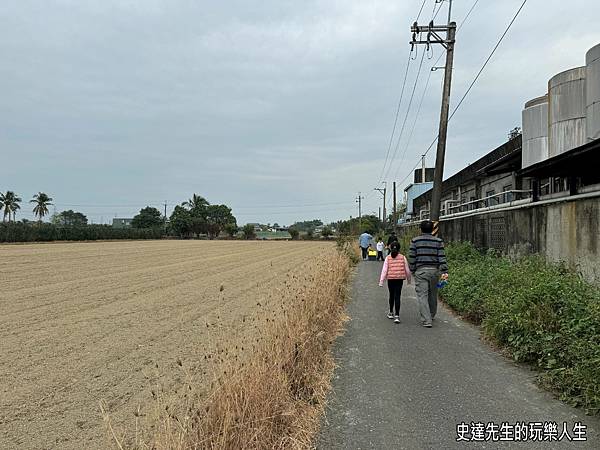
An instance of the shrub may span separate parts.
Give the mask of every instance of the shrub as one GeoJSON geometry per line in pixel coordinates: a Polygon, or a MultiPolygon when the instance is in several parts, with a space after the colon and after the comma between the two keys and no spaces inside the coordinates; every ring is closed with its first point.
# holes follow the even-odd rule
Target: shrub
{"type": "Polygon", "coordinates": [[[70,241],[93,240],[136,239],[160,239],[163,233],[162,229],[145,229],[123,228],[114,228],[109,225],[58,226],[50,223],[0,223],[0,243],[54,241],[61,240],[70,241]]]}
{"type": "Polygon", "coordinates": [[[248,240],[257,238],[256,237],[256,235],[255,231],[254,226],[250,224],[246,224],[242,229],[242,232],[244,239],[248,240]]]}
{"type": "Polygon", "coordinates": [[[532,364],[541,372],[539,379],[541,385],[557,393],[561,399],[574,406],[583,406],[588,413],[597,414],[600,410],[600,288],[583,280],[580,276],[569,271],[564,265],[549,263],[539,256],[529,256],[513,262],[492,252],[481,254],[468,244],[450,244],[447,251],[450,268],[451,282],[441,293],[445,301],[455,310],[477,323],[481,323],[484,334],[509,351],[515,360],[532,364]]]}
{"type": "Polygon", "coordinates": [[[299,232],[296,228],[290,227],[288,230],[289,233],[292,239],[293,240],[297,240],[299,236],[299,232]]]}

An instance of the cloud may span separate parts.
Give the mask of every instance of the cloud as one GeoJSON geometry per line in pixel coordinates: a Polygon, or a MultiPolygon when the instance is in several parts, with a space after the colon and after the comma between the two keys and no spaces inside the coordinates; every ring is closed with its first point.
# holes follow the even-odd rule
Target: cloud
{"type": "MultiPolygon", "coordinates": [[[[239,208],[241,220],[285,223],[317,214],[329,221],[355,212],[357,191],[369,192],[364,209],[376,210],[380,200],[372,192],[384,161],[409,48],[410,26],[421,2],[339,0],[198,2],[189,0],[22,1],[6,4],[0,12],[0,76],[4,82],[0,99],[0,146],[5,160],[9,154],[12,169],[3,174],[0,189],[14,189],[25,198],[41,189],[50,193],[58,204],[119,204],[140,206],[120,209],[118,215],[132,215],[147,203],[178,203],[196,192],[216,203],[227,203],[239,208]],[[299,207],[296,211],[263,208],[259,205],[319,204],[334,201],[336,208],[299,207]]],[[[564,1],[546,1],[543,12],[529,4],[450,126],[446,174],[450,174],[502,143],[509,129],[519,124],[523,102],[541,93],[551,74],[583,62],[585,51],[600,40],[594,21],[600,8],[583,0],[564,1]]],[[[457,102],[520,2],[481,2],[458,36],[452,101],[457,102]]],[[[406,131],[390,173],[404,179],[438,130],[441,71],[433,72],[409,146],[406,140],[415,118],[415,108],[409,112],[406,131]]],[[[114,215],[112,208],[81,207],[96,220],[114,215]]],[[[425,59],[413,106],[418,104],[426,75],[434,60],[425,59]]],[[[455,2],[454,12],[459,21],[467,12],[470,2],[455,2]]],[[[420,21],[429,21],[434,1],[427,2],[420,21]]],[[[410,92],[417,64],[413,62],[406,91],[410,92]]]]}

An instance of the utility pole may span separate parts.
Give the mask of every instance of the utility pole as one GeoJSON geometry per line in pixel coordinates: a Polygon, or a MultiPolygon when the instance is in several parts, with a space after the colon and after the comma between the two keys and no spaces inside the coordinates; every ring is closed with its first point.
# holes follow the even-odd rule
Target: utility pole
{"type": "Polygon", "coordinates": [[[426,171],[425,154],[423,154],[422,157],[422,181],[420,182],[425,183],[426,181],[426,171]]]}
{"type": "Polygon", "coordinates": [[[356,203],[358,203],[359,223],[359,231],[362,232],[362,200],[365,197],[361,196],[361,192],[359,192],[357,197],[356,199],[356,203]]]}
{"type": "Polygon", "coordinates": [[[394,180],[393,185],[393,203],[394,201],[393,208],[393,226],[392,230],[395,231],[398,222],[397,213],[397,208],[396,187],[396,183],[394,180]]]}
{"type": "Polygon", "coordinates": [[[383,205],[382,210],[383,214],[382,219],[382,223],[385,230],[386,220],[386,200],[387,186],[387,182],[384,181],[383,184],[384,184],[384,188],[375,188],[373,189],[379,192],[383,195],[383,205]]]}
{"type": "Polygon", "coordinates": [[[166,234],[167,226],[167,202],[165,199],[164,206],[164,226],[165,232],[166,234]]]}
{"type": "Polygon", "coordinates": [[[413,37],[411,45],[425,44],[428,49],[431,44],[441,44],[446,50],[446,61],[439,129],[433,186],[430,213],[430,218],[434,223],[434,234],[437,234],[441,205],[441,198],[445,155],[447,135],[447,129],[449,113],[449,102],[451,89],[451,85],[456,28],[456,23],[450,21],[451,7],[453,2],[450,1],[448,24],[443,26],[434,25],[432,20],[428,26],[420,26],[415,22],[412,27],[413,37]],[[426,33],[426,40],[421,39],[421,33],[426,33]],[[445,40],[439,33],[446,33],[445,40]],[[417,34],[420,36],[417,40],[417,34]]]}

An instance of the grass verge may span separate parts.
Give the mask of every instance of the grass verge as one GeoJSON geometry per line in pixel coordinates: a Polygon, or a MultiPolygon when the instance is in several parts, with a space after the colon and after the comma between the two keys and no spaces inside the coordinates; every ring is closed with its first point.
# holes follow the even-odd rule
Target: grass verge
{"type": "Polygon", "coordinates": [[[560,399],[573,406],[583,407],[588,414],[597,415],[600,411],[600,288],[583,280],[580,276],[571,272],[563,265],[549,263],[537,255],[516,260],[500,257],[493,252],[482,254],[465,242],[447,245],[447,252],[452,282],[441,291],[441,296],[448,305],[464,317],[480,325],[485,336],[504,349],[517,361],[532,364],[540,373],[538,379],[541,386],[557,394],[560,399]]]}
{"type": "MultiPolygon", "coordinates": [[[[267,323],[258,344],[247,343],[253,349],[252,354],[240,359],[227,357],[222,359],[208,395],[189,396],[195,399],[180,413],[174,413],[158,402],[153,437],[142,444],[137,438],[134,448],[169,449],[312,449],[312,442],[319,425],[334,368],[334,362],[331,349],[335,337],[340,333],[345,317],[344,309],[347,296],[347,284],[351,271],[350,253],[345,251],[331,251],[312,266],[309,274],[293,276],[284,282],[284,289],[292,292],[292,304],[282,305],[281,311],[267,323]]],[[[113,442],[121,449],[122,443],[113,431],[113,442]]]]}

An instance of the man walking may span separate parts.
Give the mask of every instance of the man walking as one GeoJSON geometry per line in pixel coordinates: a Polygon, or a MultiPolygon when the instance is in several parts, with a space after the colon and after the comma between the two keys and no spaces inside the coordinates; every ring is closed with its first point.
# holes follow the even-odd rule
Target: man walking
{"type": "Polygon", "coordinates": [[[412,239],[410,244],[409,255],[409,267],[415,278],[415,288],[418,302],[421,321],[423,326],[428,328],[432,328],[432,320],[435,316],[437,312],[437,284],[440,277],[440,273],[447,276],[448,268],[444,248],[443,240],[432,235],[433,227],[433,222],[427,220],[420,223],[420,227],[422,234],[412,239]]]}
{"type": "Polygon", "coordinates": [[[371,235],[366,231],[359,236],[359,245],[361,249],[362,255],[362,259],[367,261],[368,257],[368,249],[370,245],[373,238],[373,236],[371,235]]]}

